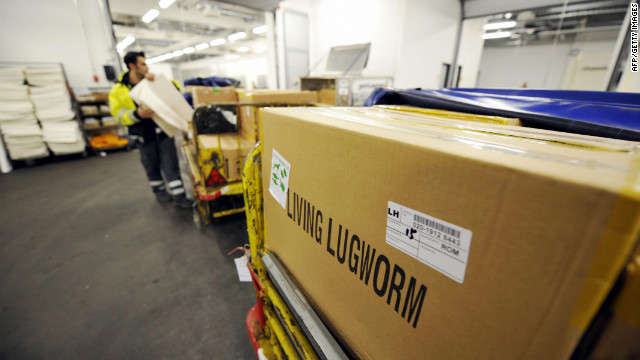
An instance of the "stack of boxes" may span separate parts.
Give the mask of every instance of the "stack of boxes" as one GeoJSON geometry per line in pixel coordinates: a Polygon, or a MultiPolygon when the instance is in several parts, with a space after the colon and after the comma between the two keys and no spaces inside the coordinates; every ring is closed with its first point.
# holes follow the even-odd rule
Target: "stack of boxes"
{"type": "Polygon", "coordinates": [[[14,160],[22,160],[31,159],[48,156],[49,152],[43,141],[42,131],[38,123],[34,114],[34,106],[30,100],[29,93],[29,88],[25,83],[24,70],[19,68],[2,68],[0,71],[0,127],[10,158],[14,160]]]}
{"type": "MultiPolygon", "coordinates": [[[[504,125],[485,124],[378,108],[269,108],[263,110],[263,181],[266,249],[279,258],[327,325],[354,357],[365,359],[427,358],[440,359],[569,359],[632,256],[640,234],[640,181],[636,143],[504,125]]],[[[621,355],[622,345],[614,348],[621,355]]]]}
{"type": "Polygon", "coordinates": [[[49,68],[28,69],[24,72],[31,87],[29,97],[35,108],[35,113],[42,126],[44,141],[54,154],[67,154],[84,152],[86,144],[82,133],[75,118],[76,114],[72,109],[72,104],[63,74],[60,68],[56,67],[49,68]]]}
{"type": "Polygon", "coordinates": [[[261,107],[279,105],[305,104],[314,103],[317,98],[316,92],[306,91],[238,90],[231,88],[191,87],[195,107],[210,106],[196,111],[209,111],[218,113],[234,126],[235,132],[208,134],[196,129],[195,139],[192,143],[191,148],[192,153],[197,154],[201,174],[206,184],[210,186],[241,180],[243,164],[246,157],[253,146],[260,138],[260,128],[258,112],[261,107]]]}

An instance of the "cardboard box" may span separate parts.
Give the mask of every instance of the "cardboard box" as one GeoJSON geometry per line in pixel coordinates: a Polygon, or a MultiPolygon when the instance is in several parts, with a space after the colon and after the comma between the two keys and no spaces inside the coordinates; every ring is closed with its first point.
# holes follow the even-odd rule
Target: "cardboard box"
{"type": "Polygon", "coordinates": [[[213,87],[195,86],[191,86],[191,91],[193,95],[193,103],[196,108],[201,105],[205,104],[216,103],[220,103],[237,102],[238,100],[236,93],[236,89],[233,87],[213,87]]]}
{"type": "Polygon", "coordinates": [[[304,91],[282,90],[237,90],[238,102],[253,103],[315,103],[317,100],[317,95],[315,91],[304,91]]]}
{"type": "Polygon", "coordinates": [[[259,117],[260,108],[259,106],[251,105],[243,105],[238,107],[238,120],[240,132],[242,136],[254,142],[256,142],[261,139],[262,135],[261,132],[260,115],[259,117]]]}
{"type": "MultiPolygon", "coordinates": [[[[241,180],[243,167],[245,159],[254,144],[236,133],[225,133],[227,134],[204,135],[198,135],[198,161],[205,184],[211,176],[211,173],[214,167],[227,182],[241,180]]],[[[208,184],[209,186],[220,185],[214,181],[208,184]]]]}
{"type": "Polygon", "coordinates": [[[332,108],[268,108],[263,110],[264,140],[263,174],[266,245],[283,263],[325,322],[355,357],[365,359],[568,359],[622,270],[638,240],[640,208],[633,143],[501,125],[486,125],[488,131],[471,131],[469,121],[459,127],[425,124],[424,117],[398,113],[398,119],[379,109],[344,110],[332,108]],[[499,134],[495,128],[519,131],[519,136],[499,134]]]}
{"type": "Polygon", "coordinates": [[[326,88],[328,89],[321,89],[317,91],[318,97],[318,98],[317,102],[323,104],[336,105],[336,93],[335,89],[330,89],[326,88]]]}
{"type": "Polygon", "coordinates": [[[603,317],[605,324],[593,351],[588,358],[592,360],[625,359],[640,359],[640,248],[638,248],[634,256],[627,266],[624,276],[621,280],[620,291],[610,308],[603,317]]]}
{"type": "Polygon", "coordinates": [[[93,115],[99,115],[98,107],[95,105],[83,105],[82,107],[81,105],[81,110],[82,114],[86,116],[93,115]]]}

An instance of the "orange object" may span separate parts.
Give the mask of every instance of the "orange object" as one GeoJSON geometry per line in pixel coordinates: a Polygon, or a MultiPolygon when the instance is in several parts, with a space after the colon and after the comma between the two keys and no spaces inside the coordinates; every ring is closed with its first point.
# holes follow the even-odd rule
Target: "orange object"
{"type": "Polygon", "coordinates": [[[93,137],[90,141],[92,147],[96,149],[114,147],[121,146],[125,146],[129,144],[129,142],[127,139],[121,138],[115,134],[111,133],[101,134],[93,137]]]}

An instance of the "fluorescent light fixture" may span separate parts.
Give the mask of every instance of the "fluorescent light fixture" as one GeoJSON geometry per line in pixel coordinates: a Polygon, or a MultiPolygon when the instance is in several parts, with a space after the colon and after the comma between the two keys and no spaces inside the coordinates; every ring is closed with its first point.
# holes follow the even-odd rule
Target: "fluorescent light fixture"
{"type": "Polygon", "coordinates": [[[158,4],[161,7],[159,8],[165,9],[172,5],[175,1],[176,0],[160,0],[158,4]]]}
{"type": "Polygon", "coordinates": [[[177,50],[172,53],[174,57],[178,57],[183,55],[185,53],[181,50],[177,50]]]}
{"type": "Polygon", "coordinates": [[[144,23],[149,23],[155,19],[159,14],[159,10],[155,9],[150,9],[146,14],[141,17],[143,18],[141,18],[144,23]]]}
{"type": "Polygon", "coordinates": [[[227,42],[226,41],[224,38],[219,38],[217,39],[211,40],[210,43],[211,46],[218,46],[223,44],[227,42]]]}
{"type": "Polygon", "coordinates": [[[167,53],[163,55],[161,55],[167,59],[170,59],[174,57],[173,53],[169,52],[170,53],[167,53]]]}
{"type": "Polygon", "coordinates": [[[504,21],[506,22],[491,23],[485,24],[483,27],[484,30],[494,30],[512,28],[516,26],[516,21],[504,21]]]}
{"type": "Polygon", "coordinates": [[[122,43],[127,46],[131,45],[134,41],[135,43],[135,39],[132,35],[128,36],[124,39],[123,39],[122,43]]]}
{"type": "Polygon", "coordinates": [[[502,32],[497,32],[487,33],[483,34],[482,37],[484,39],[496,39],[501,38],[510,37],[512,33],[510,32],[506,32],[500,31],[502,32]]]}
{"type": "Polygon", "coordinates": [[[189,54],[194,52],[195,51],[194,47],[187,47],[182,50],[184,54],[189,54]]]}
{"type": "Polygon", "coordinates": [[[209,45],[208,43],[200,43],[195,46],[195,49],[199,51],[202,50],[206,49],[210,46],[209,45]]]}
{"type": "Polygon", "coordinates": [[[135,38],[132,36],[128,36],[116,45],[117,51],[120,53],[124,52],[124,50],[134,42],[135,42],[135,38]]]}
{"type": "Polygon", "coordinates": [[[248,52],[249,50],[249,48],[247,47],[240,47],[236,49],[239,52],[248,52]]]}
{"type": "Polygon", "coordinates": [[[248,35],[244,32],[237,32],[239,33],[235,33],[228,36],[228,38],[230,41],[234,41],[245,38],[248,35]]]}
{"type": "Polygon", "coordinates": [[[264,25],[260,26],[253,28],[252,32],[255,34],[261,34],[267,32],[267,25],[264,25]]]}

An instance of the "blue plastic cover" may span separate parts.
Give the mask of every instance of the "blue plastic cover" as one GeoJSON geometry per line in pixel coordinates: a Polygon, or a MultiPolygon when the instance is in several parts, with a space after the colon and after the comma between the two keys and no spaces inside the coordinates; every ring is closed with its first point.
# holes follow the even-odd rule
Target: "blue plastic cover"
{"type": "Polygon", "coordinates": [[[198,77],[199,78],[188,79],[184,81],[184,86],[204,86],[217,87],[236,86],[238,82],[237,80],[231,78],[215,77],[202,78],[198,77]]]}
{"type": "Polygon", "coordinates": [[[381,88],[374,90],[363,106],[382,105],[410,105],[419,107],[441,109],[488,115],[520,118],[524,125],[530,127],[635,141],[640,141],[640,94],[584,91],[511,89],[453,89],[431,90],[402,90],[381,88]]]}

